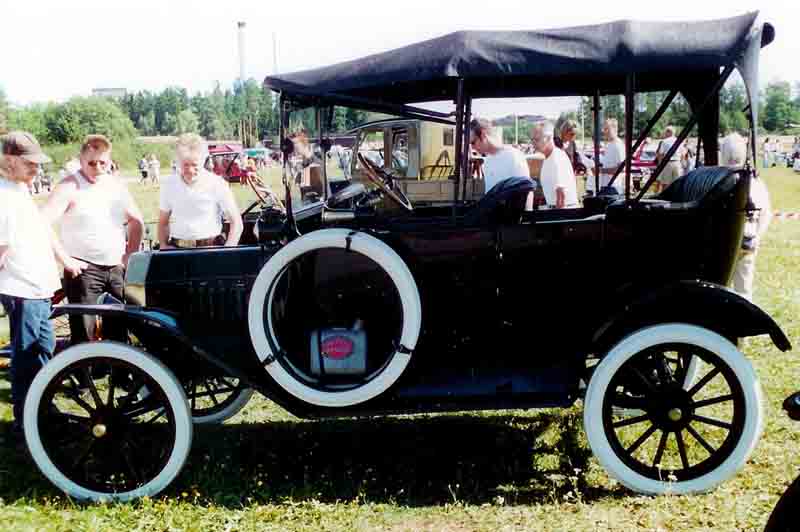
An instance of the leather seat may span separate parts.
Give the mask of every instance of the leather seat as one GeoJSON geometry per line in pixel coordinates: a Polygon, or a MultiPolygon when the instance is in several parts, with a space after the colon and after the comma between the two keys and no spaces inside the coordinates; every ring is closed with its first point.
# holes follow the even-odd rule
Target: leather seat
{"type": "Polygon", "coordinates": [[[733,190],[739,181],[740,177],[740,170],[727,167],[713,166],[698,168],[677,179],[655,198],[672,202],[687,203],[695,202],[700,205],[709,203],[720,197],[724,196],[733,190]]]}
{"type": "Polygon", "coordinates": [[[513,177],[501,181],[489,190],[465,216],[465,223],[472,225],[509,225],[518,223],[524,211],[528,195],[535,190],[537,184],[528,177],[513,177]]]}

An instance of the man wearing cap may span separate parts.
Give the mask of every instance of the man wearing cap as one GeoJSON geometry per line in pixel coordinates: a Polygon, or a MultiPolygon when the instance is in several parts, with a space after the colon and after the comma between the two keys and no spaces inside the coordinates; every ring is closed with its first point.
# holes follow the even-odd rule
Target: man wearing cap
{"type": "Polygon", "coordinates": [[[201,247],[206,246],[237,246],[243,229],[243,222],[231,190],[223,178],[204,169],[203,164],[207,157],[207,150],[203,140],[198,134],[188,133],[179,137],[176,146],[176,158],[178,162],[178,174],[170,176],[164,180],[160,192],[160,210],[158,232],[160,249],[201,247]],[[223,214],[230,222],[230,228],[227,236],[222,236],[222,218],[223,214]]]}
{"type": "MultiPolygon", "coordinates": [[[[140,249],[143,227],[142,215],[126,186],[110,173],[112,145],[103,135],[88,135],[80,150],[80,170],[68,176],[56,186],[43,208],[44,213],[51,223],[60,222],[61,241],[68,254],[85,264],[85,270],[78,276],[65,273],[64,286],[67,299],[72,303],[94,304],[104,291],[122,301],[124,270],[129,256],[140,249]]],[[[72,344],[95,339],[96,320],[94,316],[69,316],[72,344]]]]}
{"type": "Polygon", "coordinates": [[[11,389],[14,419],[12,429],[16,435],[20,435],[25,395],[37,371],[53,352],[55,340],[49,319],[52,294],[61,286],[56,258],[63,263],[66,271],[76,274],[80,273],[81,265],[69,257],[61,247],[51,228],[34,203],[27,188],[36,174],[38,164],[50,161],[31,134],[17,131],[2,137],[2,157],[0,161],[0,299],[9,316],[11,337],[11,389]]]}

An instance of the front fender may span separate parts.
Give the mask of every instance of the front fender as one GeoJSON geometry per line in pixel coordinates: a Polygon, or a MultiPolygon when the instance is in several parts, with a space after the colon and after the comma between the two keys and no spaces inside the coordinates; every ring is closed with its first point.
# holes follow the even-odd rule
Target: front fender
{"type": "Polygon", "coordinates": [[[696,280],[686,280],[668,284],[659,288],[639,292],[626,303],[597,329],[592,339],[593,351],[604,352],[614,343],[627,334],[644,326],[667,322],[683,322],[705,327],[733,340],[738,338],[768,334],[775,345],[784,352],[791,349],[791,342],[772,318],[757,306],[726,287],[712,283],[696,280]]]}
{"type": "Polygon", "coordinates": [[[250,386],[254,385],[245,373],[236,368],[230,366],[192,341],[181,329],[175,316],[168,312],[135,305],[115,304],[99,304],[95,305],[75,304],[65,304],[54,307],[50,318],[54,318],[64,315],[82,315],[108,317],[123,320],[128,328],[131,329],[147,350],[163,362],[178,375],[189,369],[200,360],[218,368],[227,375],[238,377],[250,386]]]}

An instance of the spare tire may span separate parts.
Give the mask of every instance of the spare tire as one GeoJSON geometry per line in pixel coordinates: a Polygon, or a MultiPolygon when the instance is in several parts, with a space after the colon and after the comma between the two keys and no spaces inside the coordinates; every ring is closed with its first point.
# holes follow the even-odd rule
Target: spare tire
{"type": "Polygon", "coordinates": [[[334,407],[344,407],[363,403],[385,392],[397,381],[407,367],[418,339],[421,327],[421,302],[416,282],[402,258],[384,242],[368,234],[347,229],[331,228],[308,233],[289,243],[266,262],[256,279],[249,297],[248,322],[251,339],[256,353],[275,382],[292,395],[303,401],[317,406],[334,407]],[[273,330],[270,308],[277,283],[291,263],[301,255],[325,248],[345,249],[365,256],[382,268],[394,284],[402,307],[402,327],[396,348],[380,371],[358,386],[343,390],[327,391],[310,386],[300,380],[280,362],[281,351],[273,330]]]}

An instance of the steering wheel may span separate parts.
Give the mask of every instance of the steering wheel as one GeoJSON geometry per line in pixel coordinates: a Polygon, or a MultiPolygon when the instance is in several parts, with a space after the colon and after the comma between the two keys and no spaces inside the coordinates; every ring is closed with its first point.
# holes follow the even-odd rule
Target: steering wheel
{"type": "Polygon", "coordinates": [[[408,212],[414,211],[411,203],[398,185],[394,177],[383,169],[374,164],[362,154],[358,153],[358,159],[365,170],[366,177],[396,203],[408,212]]]}

